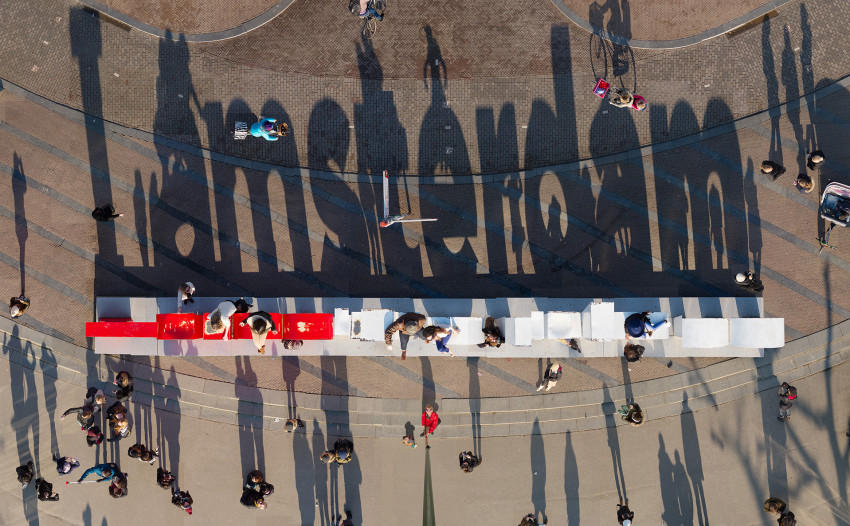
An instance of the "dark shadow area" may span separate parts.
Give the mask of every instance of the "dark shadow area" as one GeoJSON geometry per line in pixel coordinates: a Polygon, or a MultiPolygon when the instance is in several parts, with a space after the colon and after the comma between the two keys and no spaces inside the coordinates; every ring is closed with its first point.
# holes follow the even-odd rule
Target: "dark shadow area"
{"type": "Polygon", "coordinates": [[[424,483],[423,496],[423,526],[436,526],[435,509],[433,487],[431,471],[431,467],[430,450],[426,448],[425,455],[424,483]]]}
{"type": "Polygon", "coordinates": [[[690,517],[687,518],[683,516],[680,506],[679,495],[679,490],[675,485],[675,469],[666,450],[665,443],[663,437],[659,433],[659,449],[658,454],[660,486],[662,497],[662,502],[664,509],[661,518],[663,523],[668,524],[685,524],[690,517]]]}
{"type": "Polygon", "coordinates": [[[51,453],[58,455],[59,450],[58,439],[55,420],[56,416],[57,402],[57,396],[56,383],[58,376],[56,357],[51,349],[42,345],[41,350],[40,365],[44,388],[44,402],[46,414],[49,421],[51,437],[51,453]]]}
{"type": "MultiPolygon", "coordinates": [[[[312,444],[314,455],[313,453],[312,458],[315,487],[315,512],[319,514],[321,526],[330,526],[333,524],[332,513],[328,488],[328,474],[329,468],[320,460],[319,455],[327,449],[324,435],[318,421],[314,418],[312,433],[312,444]]],[[[314,523],[304,521],[304,509],[301,508],[303,524],[312,524],[314,523]]],[[[301,496],[299,492],[299,505],[301,502],[301,496]]]]}
{"type": "Polygon", "coordinates": [[[237,409],[237,423],[239,430],[241,458],[243,476],[255,469],[265,472],[265,457],[263,437],[262,404],[262,394],[257,387],[257,376],[252,367],[251,360],[248,356],[236,357],[236,369],[235,396],[238,400],[237,409]]]}
{"type": "Polygon", "coordinates": [[[613,469],[618,496],[622,500],[628,500],[622,464],[622,457],[619,443],[616,418],[618,418],[617,407],[612,399],[608,388],[603,388],[603,396],[602,411],[605,416],[605,422],[608,440],[608,444],[611,454],[613,469]]]}
{"type": "Polygon", "coordinates": [[[546,517],[546,497],[545,493],[546,477],[546,461],[544,444],[538,417],[534,419],[530,439],[530,455],[531,461],[532,483],[531,499],[533,504],[535,516],[542,525],[546,517]]]}
{"type": "Polygon", "coordinates": [[[779,98],[779,83],[776,75],[775,64],[775,60],[770,39],[771,25],[770,17],[766,17],[762,23],[762,50],[763,72],[765,77],[766,91],[768,102],[769,114],[771,118],[771,126],[770,149],[768,153],[769,159],[782,165],[783,164],[783,154],[781,142],[781,134],[779,126],[781,115],[778,107],[780,103],[779,98]]]}
{"type": "MultiPolygon", "coordinates": [[[[134,216],[135,230],[140,240],[148,237],[147,204],[143,197],[145,192],[143,184],[140,170],[136,169],[134,173],[134,196],[138,196],[140,199],[134,199],[134,216]]],[[[143,268],[148,268],[149,265],[148,248],[145,243],[140,243],[139,248],[140,248],[141,264],[143,268]]],[[[155,181],[155,174],[151,173],[151,180],[155,181]]]]}
{"type": "MultiPolygon", "coordinates": [[[[168,399],[164,407],[157,407],[155,414],[158,437],[157,443],[160,448],[160,456],[159,461],[163,468],[173,472],[178,477],[178,473],[180,454],[180,439],[181,417],[179,401],[181,393],[178,382],[178,377],[173,365],[170,368],[169,378],[163,382],[169,386],[168,399]]],[[[155,370],[161,371],[158,356],[154,363],[155,370]]]]}
{"type": "Polygon", "coordinates": [[[482,457],[481,448],[481,414],[480,385],[479,358],[467,358],[467,365],[469,373],[469,396],[468,400],[472,423],[473,453],[480,458],[482,457]]]}
{"type": "Polygon", "coordinates": [[[286,356],[281,357],[282,365],[282,370],[285,389],[287,393],[288,418],[296,418],[297,414],[297,402],[296,397],[295,382],[301,371],[300,366],[300,359],[296,356],[286,356]]]}
{"type": "MultiPolygon", "coordinates": [[[[314,476],[311,476],[315,468],[314,462],[318,462],[322,468],[326,468],[317,458],[322,451],[315,450],[311,453],[310,445],[307,439],[306,428],[296,429],[292,432],[295,486],[302,526],[313,526],[315,522],[315,515],[319,510],[317,506],[318,497],[314,497],[314,476]]],[[[294,417],[290,412],[290,418],[294,417]]],[[[321,430],[317,433],[321,436],[321,430]]],[[[315,495],[319,495],[317,489],[315,495]]]]}
{"type": "Polygon", "coordinates": [[[564,490],[566,499],[568,526],[579,526],[581,522],[581,503],[579,497],[580,479],[577,464],[576,456],[572,442],[572,434],[568,431],[565,435],[565,457],[564,472],[565,476],[564,485],[564,490]]]}
{"type": "Polygon", "coordinates": [[[24,195],[27,190],[26,178],[21,157],[15,152],[13,156],[12,190],[14,202],[15,224],[15,229],[19,247],[20,277],[20,293],[25,295],[25,283],[26,247],[26,243],[28,236],[28,230],[26,222],[26,213],[24,199],[24,195]]]}
{"type": "MultiPolygon", "coordinates": [[[[18,465],[23,465],[30,461],[35,462],[35,471],[37,476],[42,473],[39,460],[39,443],[40,435],[38,401],[34,373],[35,362],[30,343],[20,339],[17,325],[12,330],[12,337],[20,342],[25,356],[21,359],[12,361],[9,353],[16,352],[4,346],[3,351],[9,360],[10,378],[9,384],[12,397],[12,417],[9,425],[14,429],[18,455],[18,465]]],[[[20,489],[24,515],[29,526],[37,526],[39,522],[36,495],[34,489],[35,479],[28,488],[20,489]]]]}
{"type": "MultiPolygon", "coordinates": [[[[424,412],[426,405],[432,405],[435,411],[438,411],[438,406],[436,402],[436,386],[434,381],[430,358],[424,356],[419,357],[422,373],[422,384],[423,388],[422,395],[422,412],[424,412]]],[[[422,421],[417,417],[417,426],[422,421]]]]}
{"type": "MultiPolygon", "coordinates": [[[[784,41],[784,45],[781,58],[781,77],[782,83],[785,87],[785,100],[789,102],[796,100],[800,95],[800,88],[798,79],[797,62],[796,52],[791,41],[790,27],[783,29],[784,41]]],[[[796,143],[802,147],[805,144],[804,139],[800,111],[795,110],[787,112],[786,116],[791,123],[794,133],[796,143]]],[[[799,173],[806,173],[804,151],[798,151],[797,158],[799,173]]]]}
{"type": "Polygon", "coordinates": [[[694,415],[689,406],[687,392],[683,393],[682,412],[680,419],[682,432],[682,438],[685,466],[692,487],[695,500],[697,520],[700,526],[708,526],[709,522],[704,487],[703,488],[704,478],[699,437],[696,427],[694,415]]]}
{"type": "MultiPolygon", "coordinates": [[[[619,80],[620,84],[634,93],[637,89],[636,63],[634,53],[630,46],[611,42],[596,35],[592,35],[590,49],[591,54],[590,61],[594,74],[598,78],[603,78],[614,84],[614,79],[619,80]],[[631,71],[632,75],[628,79],[622,78],[631,71]],[[607,76],[610,70],[611,78],[607,76]]],[[[629,0],[607,0],[603,3],[596,1],[589,5],[588,21],[591,25],[615,35],[628,39],[632,36],[629,0]],[[608,22],[604,23],[607,15],[608,22]]]]}

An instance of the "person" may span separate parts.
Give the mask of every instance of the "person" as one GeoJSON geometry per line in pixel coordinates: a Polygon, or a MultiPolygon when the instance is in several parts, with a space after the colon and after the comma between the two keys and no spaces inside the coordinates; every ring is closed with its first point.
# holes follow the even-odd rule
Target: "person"
{"type": "Polygon", "coordinates": [[[787,506],[785,502],[779,498],[771,497],[764,501],[764,511],[767,513],[772,513],[778,515],[780,515],[786,510],[787,506]]]}
{"type": "Polygon", "coordinates": [[[178,289],[177,300],[177,312],[180,313],[182,312],[182,307],[190,302],[195,303],[192,297],[195,292],[195,286],[189,281],[182,283],[178,289]]]}
{"type": "Polygon", "coordinates": [[[170,471],[164,470],[161,466],[157,470],[157,485],[163,489],[169,489],[176,480],[176,478],[170,471]]]}
{"type": "Polygon", "coordinates": [[[352,516],[352,512],[349,510],[345,510],[346,517],[343,521],[342,516],[338,515],[336,519],[336,524],[333,526],[353,526],[352,516]]]}
{"type": "Polygon", "coordinates": [[[785,168],[777,163],[773,162],[769,160],[766,160],[761,163],[761,173],[771,177],[775,180],[786,172],[785,168]]]}
{"type": "Polygon", "coordinates": [[[479,466],[482,460],[471,452],[467,451],[459,453],[459,461],[460,467],[465,473],[469,473],[473,471],[475,467],[479,466]]]}
{"type": "Polygon", "coordinates": [[[158,457],[158,447],[153,450],[148,449],[147,447],[141,444],[135,444],[128,449],[128,456],[139,459],[142,462],[147,462],[152,466],[158,457]]]}
{"type": "Polygon", "coordinates": [[[794,185],[798,190],[802,194],[807,194],[812,192],[814,188],[814,184],[811,178],[807,174],[803,173],[798,175],[797,179],[795,180],[794,185]]]}
{"type": "Polygon", "coordinates": [[[569,339],[563,338],[558,338],[557,341],[568,346],[569,347],[579,353],[581,353],[581,349],[578,343],[577,339],[573,338],[569,339]]]}
{"type": "Polygon", "coordinates": [[[299,339],[297,340],[287,339],[283,339],[282,342],[284,349],[289,350],[296,351],[300,349],[303,345],[303,340],[299,339]]]}
{"type": "Polygon", "coordinates": [[[824,152],[820,150],[816,150],[812,152],[806,154],[807,166],[810,170],[811,169],[819,168],[825,160],[824,152]]]}
{"type": "Polygon", "coordinates": [[[626,318],[624,325],[627,341],[629,338],[642,339],[652,336],[653,332],[662,326],[670,324],[668,320],[664,320],[656,324],[652,324],[649,317],[650,311],[634,313],[626,318]]]}
{"type": "Polygon", "coordinates": [[[120,498],[126,496],[128,492],[126,474],[118,473],[113,479],[108,490],[110,495],[114,498],[120,498]]]}
{"type": "Polygon", "coordinates": [[[490,347],[500,347],[505,341],[504,336],[492,317],[487,317],[485,321],[484,327],[482,330],[485,336],[484,342],[478,345],[479,348],[490,347]]]}
{"type": "Polygon", "coordinates": [[[627,406],[623,405],[618,411],[621,415],[622,420],[629,422],[631,426],[638,427],[644,424],[645,418],[643,413],[639,405],[635,403],[627,406]]]}
{"type": "Polygon", "coordinates": [[[784,511],[777,520],[779,526],[796,526],[797,523],[795,519],[794,513],[790,511],[784,511]]]}
{"type": "Polygon", "coordinates": [[[631,92],[624,88],[612,87],[609,92],[609,103],[620,108],[624,108],[632,106],[634,98],[631,92]]]}
{"type": "Polygon", "coordinates": [[[266,482],[262,482],[259,486],[257,491],[262,494],[264,498],[273,494],[274,492],[274,488],[273,484],[266,482]]]}
{"type": "MultiPolygon", "coordinates": [[[[234,314],[240,311],[240,307],[236,302],[228,300],[220,303],[216,308],[209,316],[204,328],[204,333],[209,335],[214,334],[224,333],[223,340],[228,340],[228,335],[231,325],[230,317],[234,314]]],[[[248,304],[242,300],[245,307],[248,304]]],[[[247,312],[246,308],[243,312],[247,312]]]]}
{"type": "Polygon", "coordinates": [[[417,446],[414,437],[411,435],[405,435],[402,440],[402,444],[411,448],[416,448],[417,446]]]}
{"type": "Polygon", "coordinates": [[[105,404],[106,398],[102,390],[95,387],[89,387],[87,391],[86,396],[84,399],[84,405],[90,405],[95,407],[98,409],[94,412],[99,412],[100,408],[105,404]]]}
{"type": "Polygon", "coordinates": [[[268,333],[276,331],[276,327],[270,314],[263,311],[257,311],[240,323],[241,326],[249,325],[252,335],[253,340],[260,354],[265,355],[265,343],[268,333]]]}
{"type": "Polygon", "coordinates": [[[20,483],[23,490],[31,483],[34,476],[35,476],[34,465],[33,461],[31,460],[27,462],[27,463],[16,468],[18,482],[20,483]]]}
{"type": "Polygon", "coordinates": [[[323,452],[320,456],[320,460],[327,464],[333,461],[337,462],[339,464],[344,464],[350,462],[353,458],[353,444],[350,439],[342,438],[338,438],[334,444],[334,449],[323,452]]]}
{"type": "Polygon", "coordinates": [[[439,423],[439,416],[434,410],[433,405],[427,404],[422,415],[422,424],[425,428],[419,436],[425,436],[427,432],[427,434],[433,434],[435,430],[439,423]]]}
{"type": "Polygon", "coordinates": [[[59,501],[59,494],[53,492],[53,485],[42,478],[38,478],[36,481],[36,486],[38,499],[42,501],[59,501]]]}
{"type": "Polygon", "coordinates": [[[81,407],[71,408],[67,410],[60,416],[60,420],[64,420],[64,418],[70,414],[75,413],[77,414],[77,418],[82,430],[88,430],[94,424],[94,415],[101,410],[97,405],[85,405],[81,407]]]}
{"type": "Polygon", "coordinates": [[[543,390],[544,386],[547,392],[556,385],[562,374],[562,366],[556,362],[548,365],[548,366],[544,374],[543,380],[537,388],[537,391],[543,390]]]}
{"type": "Polygon", "coordinates": [[[762,282],[758,278],[752,271],[748,271],[745,273],[738,273],[735,277],[735,281],[738,286],[749,289],[755,292],[758,292],[764,289],[762,282]]]}
{"type": "Polygon", "coordinates": [[[370,0],[359,0],[360,10],[358,16],[361,18],[366,18],[369,16],[374,16],[379,22],[383,18],[381,14],[379,14],[375,8],[370,6],[370,0]]]}
{"type": "Polygon", "coordinates": [[[634,344],[630,342],[627,342],[624,348],[624,356],[627,362],[635,362],[639,361],[643,353],[644,353],[645,347],[640,345],[634,344]]]}
{"type": "Polygon", "coordinates": [[[245,488],[243,492],[240,502],[247,507],[255,507],[259,509],[266,509],[266,503],[264,499],[262,494],[257,491],[250,489],[245,488]]]}
{"type": "Polygon", "coordinates": [[[634,109],[638,111],[643,111],[646,109],[647,105],[646,101],[644,97],[637,95],[633,95],[633,102],[631,106],[634,109]]]}
{"type": "Polygon", "coordinates": [[[460,333],[459,328],[448,325],[434,325],[423,328],[423,336],[426,343],[435,342],[438,352],[442,353],[446,353],[450,356],[454,356],[452,350],[448,347],[448,343],[453,333],[460,333]]]}
{"type": "MultiPolygon", "coordinates": [[[[519,526],[539,526],[539,523],[533,513],[529,513],[523,518],[519,526]]],[[[548,519],[544,518],[543,524],[546,525],[548,524],[548,519]]]]}
{"type": "Polygon", "coordinates": [[[779,414],[778,421],[783,422],[790,419],[790,410],[793,405],[794,401],[797,397],[797,391],[796,387],[790,385],[786,382],[783,382],[778,390],[779,404],[779,414]]]}
{"type": "Polygon", "coordinates": [[[117,464],[113,463],[102,463],[94,466],[86,470],[78,480],[78,483],[83,481],[90,475],[96,475],[102,477],[97,482],[107,481],[111,481],[112,479],[119,471],[117,464]]]}
{"type": "Polygon", "coordinates": [[[193,509],[192,511],[193,499],[188,491],[180,491],[175,487],[172,493],[172,503],[181,509],[185,511],[190,515],[192,515],[193,509]]]}
{"type": "Polygon", "coordinates": [[[88,429],[86,439],[89,447],[102,443],[104,437],[101,431],[100,427],[95,425],[88,429]]]}
{"type": "Polygon", "coordinates": [[[630,526],[631,522],[634,518],[635,514],[629,509],[628,504],[628,500],[627,498],[624,505],[623,502],[622,497],[617,506],[617,520],[619,525],[626,526],[630,526]]]}
{"type": "Polygon", "coordinates": [[[277,141],[279,136],[285,136],[288,132],[288,125],[282,123],[280,133],[275,129],[276,118],[271,118],[261,117],[258,122],[251,125],[250,130],[251,135],[255,137],[262,137],[268,141],[277,141]]]}
{"type": "Polygon", "coordinates": [[[10,314],[13,318],[17,318],[24,314],[24,313],[30,305],[30,300],[22,294],[17,297],[10,298],[9,310],[10,308],[10,314]]]}
{"type": "Polygon", "coordinates": [[[293,432],[296,428],[304,428],[305,426],[304,422],[298,418],[289,418],[284,424],[284,430],[289,433],[293,432]]]}
{"type": "Polygon", "coordinates": [[[425,324],[427,319],[424,315],[413,312],[408,312],[400,317],[388,326],[385,331],[385,342],[388,351],[392,351],[392,337],[395,332],[400,332],[399,339],[402,352],[401,359],[406,361],[406,351],[409,340],[409,338],[419,332],[425,324]]]}
{"type": "Polygon", "coordinates": [[[255,491],[259,491],[260,484],[264,482],[264,474],[259,470],[253,470],[246,475],[246,481],[244,485],[244,488],[250,489],[255,491]]]}
{"type": "Polygon", "coordinates": [[[113,382],[114,385],[118,386],[118,390],[113,390],[113,393],[118,401],[121,402],[128,401],[134,389],[133,386],[133,377],[126,371],[120,371],[113,382]]]}
{"type": "Polygon", "coordinates": [[[60,476],[68,474],[75,469],[81,465],[78,460],[72,457],[59,457],[54,454],[53,460],[57,463],[57,472],[60,476]]]}
{"type": "Polygon", "coordinates": [[[115,402],[107,411],[110,427],[113,434],[112,438],[107,439],[108,442],[114,442],[127,437],[131,431],[132,427],[126,418],[126,409],[120,402],[115,402]]]}
{"type": "Polygon", "coordinates": [[[114,206],[112,204],[108,204],[101,207],[97,207],[93,210],[91,214],[94,219],[99,222],[106,222],[114,219],[119,217],[123,217],[125,215],[122,213],[116,215],[114,206]]]}

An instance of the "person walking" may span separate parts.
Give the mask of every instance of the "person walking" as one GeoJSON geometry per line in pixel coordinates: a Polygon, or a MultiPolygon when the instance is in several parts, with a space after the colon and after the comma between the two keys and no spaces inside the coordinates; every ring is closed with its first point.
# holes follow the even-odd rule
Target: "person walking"
{"type": "Polygon", "coordinates": [[[424,429],[420,436],[426,436],[426,434],[433,434],[439,423],[439,416],[434,410],[433,405],[427,404],[425,410],[422,415],[422,424],[424,429]]]}
{"type": "Polygon", "coordinates": [[[70,414],[77,413],[77,418],[82,430],[88,430],[94,424],[94,414],[98,413],[100,410],[99,406],[85,405],[81,407],[71,408],[67,410],[60,416],[60,420],[64,420],[64,418],[70,414]]]}
{"type": "Polygon", "coordinates": [[[354,450],[352,441],[341,437],[335,441],[333,449],[325,451],[320,455],[320,459],[323,463],[328,464],[334,461],[341,465],[350,462],[353,458],[354,450]]]}
{"type": "Polygon", "coordinates": [[[484,327],[482,331],[485,337],[484,342],[478,345],[479,348],[492,347],[500,347],[505,341],[503,334],[495,322],[494,318],[488,316],[485,321],[484,327]]]}
{"type": "Polygon", "coordinates": [[[231,316],[236,313],[247,313],[251,305],[247,304],[244,299],[234,301],[227,301],[221,302],[209,316],[204,329],[206,335],[224,333],[223,340],[228,340],[228,335],[231,325],[231,316]]]}
{"type": "Polygon", "coordinates": [[[114,498],[120,498],[124,497],[128,494],[127,479],[127,474],[123,474],[119,472],[113,479],[108,489],[109,494],[114,498]]]}
{"type": "Polygon", "coordinates": [[[619,108],[631,107],[634,101],[634,96],[630,91],[624,88],[611,87],[609,93],[609,103],[619,108]]]}
{"type": "Polygon", "coordinates": [[[399,339],[402,352],[401,359],[406,361],[406,350],[410,337],[418,333],[423,327],[427,319],[424,315],[413,312],[408,312],[400,317],[388,326],[385,331],[385,342],[388,351],[392,351],[392,338],[395,332],[399,332],[399,339]]]}
{"type": "Polygon", "coordinates": [[[473,472],[474,468],[479,466],[481,462],[481,459],[469,451],[459,453],[459,459],[460,469],[466,473],[473,472]]]}
{"type": "Polygon", "coordinates": [[[819,168],[823,164],[825,160],[825,156],[823,151],[819,150],[816,150],[812,152],[807,152],[806,157],[807,165],[808,169],[814,169],[819,168]]]}
{"type": "Polygon", "coordinates": [[[766,160],[761,163],[761,173],[772,178],[774,180],[775,180],[786,172],[785,168],[777,163],[773,162],[769,160],[766,160]]]}
{"type": "Polygon", "coordinates": [[[814,188],[814,184],[810,176],[804,173],[800,173],[794,183],[794,185],[801,194],[807,194],[812,192],[814,188]]]}
{"type": "Polygon", "coordinates": [[[448,346],[449,341],[453,333],[460,333],[459,328],[448,325],[434,325],[423,328],[423,336],[426,343],[435,342],[438,352],[454,356],[453,352],[448,346]]]}
{"type": "Polygon", "coordinates": [[[556,362],[548,365],[548,366],[544,374],[543,381],[538,385],[537,390],[539,392],[545,388],[547,392],[552,388],[556,386],[562,375],[562,366],[556,362]]]}
{"type": "Polygon", "coordinates": [[[623,405],[618,412],[623,420],[635,427],[641,426],[645,421],[645,417],[643,412],[638,404],[634,403],[627,406],[623,405]]]}
{"type": "Polygon", "coordinates": [[[631,522],[634,518],[635,514],[629,509],[628,504],[628,499],[625,500],[625,504],[623,504],[623,499],[621,498],[617,506],[617,520],[619,525],[626,526],[630,526],[631,522]]]}
{"type": "Polygon", "coordinates": [[[100,207],[96,207],[91,214],[94,219],[99,222],[106,222],[114,219],[119,217],[123,217],[125,215],[122,213],[116,215],[114,206],[110,203],[100,207]]]}
{"type": "Polygon", "coordinates": [[[30,305],[30,301],[23,293],[17,297],[11,297],[9,307],[11,318],[17,318],[23,315],[30,305]]]}
{"type": "Polygon", "coordinates": [[[265,481],[263,472],[255,469],[250,472],[246,475],[246,481],[244,485],[244,488],[250,489],[255,491],[259,491],[260,484],[261,484],[265,481]]]}
{"type": "Polygon", "coordinates": [[[745,273],[738,273],[735,277],[735,283],[740,287],[748,289],[754,292],[760,292],[765,288],[754,272],[748,271],[745,273]]]}
{"type": "Polygon", "coordinates": [[[35,476],[34,465],[33,461],[31,460],[26,463],[16,468],[17,478],[18,482],[20,483],[23,490],[31,483],[34,476],[35,476]]]}
{"type": "Polygon", "coordinates": [[[122,402],[128,401],[133,391],[133,377],[126,371],[122,371],[117,374],[112,384],[118,386],[117,390],[112,391],[118,402],[122,402]]]}
{"type": "Polygon", "coordinates": [[[779,388],[778,392],[779,402],[779,414],[778,421],[783,422],[790,419],[790,411],[797,396],[797,391],[796,387],[790,385],[786,382],[783,382],[779,388]]]}
{"type": "Polygon", "coordinates": [[[258,353],[264,355],[265,353],[265,344],[268,333],[276,331],[276,327],[271,315],[263,311],[257,311],[240,323],[240,326],[248,325],[251,331],[253,340],[258,350],[258,353]]]}
{"type": "Polygon", "coordinates": [[[188,491],[179,491],[176,486],[172,494],[172,504],[187,512],[190,515],[192,515],[193,509],[192,510],[193,501],[192,497],[188,491]]]}
{"type": "Polygon", "coordinates": [[[101,444],[104,437],[99,426],[95,425],[86,430],[86,438],[88,446],[90,447],[101,444]]]}
{"type": "Polygon", "coordinates": [[[648,310],[644,312],[634,313],[627,317],[624,323],[624,327],[626,335],[626,340],[631,338],[636,339],[645,339],[652,336],[653,332],[664,325],[669,325],[669,321],[666,319],[656,324],[652,324],[649,317],[650,313],[648,310]]]}
{"type": "Polygon", "coordinates": [[[165,470],[161,467],[157,467],[157,485],[163,489],[170,489],[172,485],[176,480],[176,477],[169,471],[165,470]]]}
{"type": "Polygon", "coordinates": [[[556,340],[565,345],[579,353],[582,352],[578,342],[576,338],[567,339],[565,338],[560,338],[556,340]]]}
{"type": "Polygon", "coordinates": [[[120,471],[116,463],[105,463],[96,465],[91,468],[87,469],[77,481],[79,483],[85,480],[90,475],[96,475],[101,477],[97,482],[110,481],[120,471]]]}
{"type": "Polygon", "coordinates": [[[402,439],[402,444],[413,449],[417,447],[414,437],[411,435],[405,435],[402,439]]]}
{"type": "Polygon", "coordinates": [[[158,447],[153,450],[148,449],[147,447],[141,444],[135,444],[128,449],[128,457],[135,458],[142,462],[147,462],[152,466],[158,457],[158,447]]]}
{"type": "Polygon", "coordinates": [[[247,507],[251,508],[266,509],[267,505],[262,494],[257,491],[247,488],[243,490],[242,496],[240,499],[240,503],[247,507]]]}
{"type": "Polygon", "coordinates": [[[195,287],[192,283],[187,281],[181,284],[178,289],[177,298],[177,312],[180,313],[182,312],[182,307],[190,303],[195,303],[192,297],[195,292],[195,287]]]}
{"type": "Polygon", "coordinates": [[[635,362],[639,361],[643,354],[646,347],[640,345],[634,344],[630,342],[627,342],[624,348],[624,356],[627,362],[635,362]]]}
{"type": "Polygon", "coordinates": [[[131,431],[132,427],[126,417],[126,408],[119,402],[115,402],[107,411],[107,415],[109,419],[110,428],[113,434],[112,438],[107,439],[107,442],[114,442],[127,437],[131,431]]]}
{"type": "Polygon", "coordinates": [[[53,492],[53,485],[42,478],[36,479],[36,484],[37,496],[40,501],[59,501],[59,494],[53,492]]]}
{"type": "Polygon", "coordinates": [[[771,497],[764,501],[764,505],[763,508],[766,513],[772,513],[777,515],[781,515],[787,508],[786,503],[782,499],[771,497]]]}
{"type": "Polygon", "coordinates": [[[72,457],[66,457],[68,456],[60,457],[54,455],[53,459],[57,466],[57,472],[60,476],[68,474],[75,469],[81,465],[78,460],[72,457]]]}
{"type": "Polygon", "coordinates": [[[779,526],[796,526],[797,523],[795,519],[794,513],[790,511],[786,511],[781,513],[779,518],[777,520],[779,526]]]}
{"type": "Polygon", "coordinates": [[[305,428],[305,424],[301,419],[297,418],[289,418],[284,424],[284,430],[289,433],[291,433],[297,429],[305,428]]]}
{"type": "MultiPolygon", "coordinates": [[[[523,517],[521,522],[519,526],[540,526],[540,524],[536,518],[534,513],[530,513],[523,517]]],[[[544,518],[543,525],[548,525],[548,518],[544,518]]]]}

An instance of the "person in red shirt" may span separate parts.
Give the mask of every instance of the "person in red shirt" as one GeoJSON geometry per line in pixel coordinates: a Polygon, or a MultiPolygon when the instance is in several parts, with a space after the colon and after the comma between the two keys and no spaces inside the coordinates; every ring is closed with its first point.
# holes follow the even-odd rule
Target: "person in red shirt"
{"type": "Polygon", "coordinates": [[[419,436],[425,436],[427,432],[427,434],[433,434],[435,430],[439,423],[439,418],[438,414],[434,411],[433,406],[429,404],[430,405],[426,405],[425,410],[422,415],[422,424],[425,429],[419,436]]]}

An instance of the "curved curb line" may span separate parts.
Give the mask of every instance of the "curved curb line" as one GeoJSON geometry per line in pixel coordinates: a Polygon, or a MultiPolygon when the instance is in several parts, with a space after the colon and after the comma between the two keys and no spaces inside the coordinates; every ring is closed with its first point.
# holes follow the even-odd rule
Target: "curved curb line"
{"type": "Polygon", "coordinates": [[[111,8],[95,0],[76,0],[81,4],[106,15],[132,28],[159,38],[173,40],[177,35],[186,42],[197,43],[206,43],[220,41],[240,36],[256,29],[267,23],[279,15],[292,4],[293,0],[280,0],[271,8],[254,18],[245,22],[238,26],[225,30],[207,33],[197,33],[197,34],[168,31],[169,37],[167,31],[137,20],[124,13],[111,8]]]}
{"type": "MultiPolygon", "coordinates": [[[[500,183],[517,176],[523,179],[529,179],[551,173],[578,171],[586,167],[595,167],[637,159],[671,150],[746,128],[772,117],[786,114],[819,97],[825,97],[850,86],[850,74],[795,100],[745,116],[724,124],[666,141],[642,146],[614,154],[514,172],[505,172],[493,174],[475,174],[451,176],[432,176],[420,177],[415,175],[390,178],[390,184],[403,185],[477,184],[500,183]]],[[[287,167],[259,161],[255,161],[218,152],[139,129],[126,126],[84,113],[80,110],[53,101],[4,79],[0,78],[0,94],[5,90],[38,104],[79,125],[101,132],[110,140],[118,141],[117,134],[164,146],[209,160],[262,172],[277,172],[281,177],[322,180],[362,184],[381,184],[382,175],[330,172],[303,167],[287,167]]]]}
{"type": "Polygon", "coordinates": [[[692,36],[673,40],[648,40],[632,39],[620,36],[603,29],[595,27],[571,9],[561,0],[551,0],[555,7],[563,13],[569,20],[583,29],[606,40],[615,44],[642,49],[669,50],[687,47],[719,36],[748,23],[792,1],[793,0],[772,0],[761,6],[730,21],[692,36]]]}

